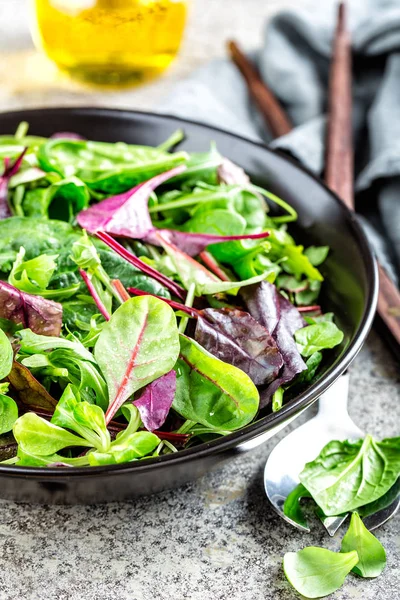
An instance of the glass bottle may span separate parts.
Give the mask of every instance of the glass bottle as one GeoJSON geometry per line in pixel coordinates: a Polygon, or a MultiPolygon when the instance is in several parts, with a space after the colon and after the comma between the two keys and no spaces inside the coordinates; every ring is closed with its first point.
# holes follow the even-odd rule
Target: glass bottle
{"type": "Polygon", "coordinates": [[[176,56],[182,39],[187,13],[187,2],[183,0],[32,0],[34,11],[33,35],[35,42],[60,69],[68,72],[71,76],[93,83],[117,85],[144,81],[162,72],[176,56]]]}

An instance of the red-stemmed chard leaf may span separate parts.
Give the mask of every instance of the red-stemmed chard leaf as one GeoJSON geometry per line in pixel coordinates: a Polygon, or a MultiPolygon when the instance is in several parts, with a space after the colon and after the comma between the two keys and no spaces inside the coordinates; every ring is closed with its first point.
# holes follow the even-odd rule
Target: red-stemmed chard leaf
{"type": "Polygon", "coordinates": [[[190,316],[195,317],[201,316],[201,311],[198,310],[192,307],[187,306],[178,302],[161,297],[139,289],[133,287],[129,287],[128,291],[136,296],[144,296],[146,295],[155,297],[166,302],[170,306],[176,310],[179,310],[185,312],[190,316]]]}
{"type": "Polygon", "coordinates": [[[183,288],[172,280],[158,271],[124,248],[120,243],[115,240],[107,233],[98,231],[95,235],[104,242],[118,254],[141,271],[148,275],[160,283],[179,298],[184,299],[186,294],[183,288]]]}
{"type": "Polygon", "coordinates": [[[172,310],[167,304],[156,298],[148,296],[127,299],[113,314],[110,319],[104,326],[97,340],[94,352],[95,358],[103,374],[107,384],[110,401],[106,414],[106,423],[110,422],[122,404],[137,391],[170,371],[174,366],[179,354],[179,338],[175,316],[172,310]]]}
{"type": "Polygon", "coordinates": [[[124,193],[110,197],[80,212],[77,217],[78,224],[91,233],[104,232],[115,236],[145,240],[158,246],[160,243],[157,231],[161,232],[164,238],[190,256],[195,256],[201,253],[208,245],[222,242],[249,239],[262,239],[268,237],[268,232],[230,236],[196,233],[190,233],[167,229],[157,230],[153,226],[148,208],[148,201],[151,193],[161,184],[187,169],[183,164],[173,169],[160,174],[124,193]]]}
{"type": "Polygon", "coordinates": [[[10,208],[8,202],[8,188],[9,182],[12,176],[16,174],[19,170],[21,166],[24,156],[27,150],[26,147],[11,165],[10,160],[7,158],[4,159],[4,170],[3,174],[0,178],[0,219],[4,219],[10,217],[11,213],[10,208]]]}
{"type": "Polygon", "coordinates": [[[107,310],[103,303],[92,282],[89,275],[82,269],[79,269],[79,272],[87,287],[89,292],[91,295],[97,307],[104,318],[108,321],[110,320],[110,315],[107,310]]]}
{"type": "Polygon", "coordinates": [[[280,374],[260,395],[260,408],[265,407],[271,399],[278,387],[290,382],[296,375],[307,368],[298,350],[294,337],[295,331],[304,327],[305,323],[297,308],[279,293],[273,284],[265,281],[258,284],[244,288],[241,291],[251,315],[269,330],[276,342],[285,363],[280,374]]]}
{"type": "Polygon", "coordinates": [[[56,336],[60,335],[62,324],[62,305],[54,301],[30,294],[21,291],[4,281],[0,281],[0,317],[18,324],[22,324],[24,328],[29,328],[35,333],[43,335],[56,336]]]}
{"type": "Polygon", "coordinates": [[[207,308],[201,311],[201,315],[198,319],[195,334],[196,341],[212,354],[221,360],[239,368],[249,376],[255,385],[266,385],[276,379],[283,364],[283,360],[276,342],[265,327],[260,324],[247,312],[235,309],[224,308],[218,309],[207,308]]]}
{"type": "Polygon", "coordinates": [[[148,201],[151,193],[161,184],[184,171],[186,167],[182,165],[160,174],[136,186],[127,192],[110,197],[78,213],[77,220],[80,226],[92,234],[101,231],[117,236],[139,239],[143,239],[154,229],[148,209],[148,201]]]}
{"type": "Polygon", "coordinates": [[[176,372],[172,370],[149,384],[145,389],[143,393],[133,404],[138,408],[143,425],[148,431],[152,431],[156,430],[164,424],[174,399],[176,388],[176,372]]]}

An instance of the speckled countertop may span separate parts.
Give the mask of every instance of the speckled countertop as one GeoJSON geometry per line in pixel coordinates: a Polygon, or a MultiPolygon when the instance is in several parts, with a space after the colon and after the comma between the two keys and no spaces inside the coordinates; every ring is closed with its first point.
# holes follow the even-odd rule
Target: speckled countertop
{"type": "MultiPolygon", "coordinates": [[[[321,545],[333,549],[339,549],[341,537],[330,539],[316,522],[313,534],[303,534],[281,521],[269,507],[262,490],[262,470],[269,452],[289,428],[260,448],[240,457],[220,470],[188,486],[128,503],[74,507],[40,506],[0,501],[0,600],[277,600],[293,600],[298,597],[286,581],[281,567],[283,553],[309,545],[321,545]]],[[[0,110],[30,106],[91,104],[149,109],[171,90],[175,82],[209,59],[223,54],[223,39],[233,35],[249,47],[257,45],[261,21],[280,6],[307,4],[307,0],[268,0],[195,0],[183,56],[162,79],[129,92],[101,94],[81,89],[60,78],[51,67],[33,53],[27,27],[27,0],[0,0],[0,110]]],[[[398,435],[400,419],[400,383],[398,366],[374,332],[351,368],[349,412],[361,428],[379,437],[398,435]]],[[[379,579],[369,581],[350,576],[341,590],[329,597],[333,600],[396,600],[400,590],[399,538],[400,528],[398,519],[382,527],[377,534],[388,551],[388,567],[379,579]]],[[[312,408],[295,422],[296,426],[314,414],[312,408]]]]}

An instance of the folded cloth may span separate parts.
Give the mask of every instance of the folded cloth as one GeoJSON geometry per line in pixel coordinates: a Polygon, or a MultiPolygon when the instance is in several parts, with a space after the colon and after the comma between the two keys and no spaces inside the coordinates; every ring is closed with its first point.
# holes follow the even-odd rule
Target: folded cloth
{"type": "MultiPolygon", "coordinates": [[[[229,60],[216,60],[194,73],[192,77],[178,85],[172,97],[164,101],[160,110],[220,127],[252,139],[266,142],[293,155],[314,172],[321,174],[323,167],[328,77],[337,6],[336,0],[313,1],[308,9],[291,9],[279,13],[266,24],[263,48],[250,57],[257,62],[262,77],[278,98],[290,116],[295,127],[291,133],[273,141],[251,99],[241,75],[229,60]]],[[[378,257],[397,282],[400,271],[400,0],[353,0],[349,3],[349,27],[351,31],[353,54],[353,119],[356,161],[356,209],[364,216],[361,221],[378,257]]]]}

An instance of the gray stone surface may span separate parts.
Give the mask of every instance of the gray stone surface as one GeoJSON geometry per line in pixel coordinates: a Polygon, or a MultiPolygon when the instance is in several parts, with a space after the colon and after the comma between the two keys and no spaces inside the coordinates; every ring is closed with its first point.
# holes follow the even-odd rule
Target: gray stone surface
{"type": "MultiPolygon", "coordinates": [[[[186,487],[128,503],[97,506],[58,507],[0,502],[0,600],[167,600],[291,600],[298,597],[285,580],[281,567],[283,553],[309,545],[321,545],[333,549],[339,549],[341,536],[330,539],[316,522],[310,535],[294,530],[271,511],[262,491],[262,468],[271,449],[287,430],[266,445],[239,458],[222,469],[186,487]]],[[[146,109],[158,104],[160,98],[171,90],[176,81],[210,58],[223,53],[223,40],[233,34],[248,47],[256,45],[263,19],[280,6],[307,4],[306,0],[288,2],[247,0],[195,0],[183,56],[163,78],[138,90],[105,94],[81,89],[60,78],[48,67],[32,71],[42,61],[32,52],[25,19],[27,4],[25,0],[0,0],[0,109],[42,105],[73,104],[115,105],[146,109]]],[[[400,410],[400,386],[398,366],[374,331],[351,369],[350,413],[359,426],[380,438],[399,434],[400,410]]],[[[332,600],[394,600],[399,597],[400,582],[399,541],[400,528],[398,519],[382,527],[377,534],[387,550],[388,566],[380,578],[369,581],[350,576],[341,590],[331,596],[332,600]]],[[[296,422],[296,426],[313,414],[312,408],[296,422]]]]}

